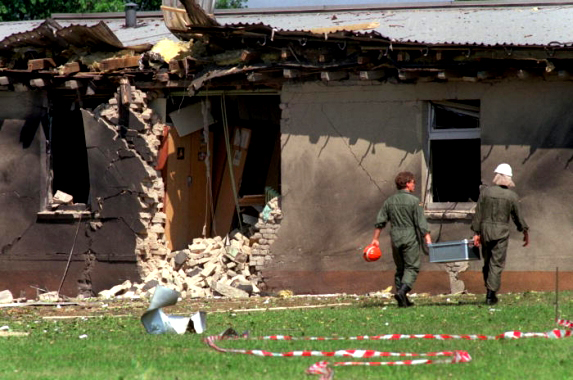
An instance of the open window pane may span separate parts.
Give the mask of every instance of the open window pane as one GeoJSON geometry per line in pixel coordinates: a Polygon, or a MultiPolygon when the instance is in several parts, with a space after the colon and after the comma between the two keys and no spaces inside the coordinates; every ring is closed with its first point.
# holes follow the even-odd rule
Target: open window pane
{"type": "Polygon", "coordinates": [[[433,129],[437,130],[452,129],[475,129],[479,128],[479,113],[474,111],[449,107],[438,105],[434,105],[434,122],[433,129]]]}
{"type": "Polygon", "coordinates": [[[480,144],[480,139],[458,139],[456,140],[432,140],[430,146],[433,202],[473,202],[477,201],[479,194],[479,187],[481,183],[480,144]]]}

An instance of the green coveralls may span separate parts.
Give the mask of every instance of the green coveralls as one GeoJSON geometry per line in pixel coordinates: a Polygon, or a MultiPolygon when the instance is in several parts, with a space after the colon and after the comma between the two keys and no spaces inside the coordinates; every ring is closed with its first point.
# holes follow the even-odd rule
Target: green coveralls
{"type": "Polygon", "coordinates": [[[391,223],[390,237],[391,236],[393,257],[396,267],[395,284],[397,290],[403,283],[412,289],[419,272],[421,264],[420,255],[420,239],[429,232],[428,224],[418,198],[406,190],[399,190],[398,192],[387,199],[378,214],[375,226],[375,228],[383,229],[387,222],[391,223]]]}
{"type": "Polygon", "coordinates": [[[501,274],[505,266],[509,235],[509,222],[511,216],[519,232],[529,229],[521,215],[519,207],[518,197],[516,193],[506,187],[494,185],[486,188],[480,195],[477,204],[471,227],[474,233],[481,236],[482,255],[484,260],[483,273],[485,285],[489,290],[496,292],[499,290],[501,283],[501,274]]]}

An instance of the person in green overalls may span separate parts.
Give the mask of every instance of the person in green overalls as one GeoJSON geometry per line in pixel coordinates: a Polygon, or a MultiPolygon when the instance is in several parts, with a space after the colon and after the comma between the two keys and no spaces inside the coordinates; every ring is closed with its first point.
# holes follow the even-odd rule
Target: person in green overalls
{"type": "Polygon", "coordinates": [[[496,294],[501,284],[501,275],[505,265],[509,234],[509,227],[510,217],[514,222],[518,231],[523,232],[523,246],[527,246],[529,242],[528,227],[521,214],[517,194],[508,188],[515,186],[512,179],[512,169],[509,164],[502,163],[496,168],[492,186],[487,187],[481,193],[476,206],[476,210],[472,221],[471,228],[474,233],[473,241],[474,245],[481,248],[484,261],[483,276],[487,291],[486,304],[493,305],[499,302],[496,294]]]}
{"type": "Polygon", "coordinates": [[[428,224],[418,198],[413,194],[416,182],[414,176],[411,172],[401,172],[396,176],[395,181],[398,192],[387,199],[378,213],[372,243],[370,243],[379,247],[379,238],[382,230],[389,221],[391,223],[390,238],[391,236],[393,260],[396,266],[395,281],[396,291],[394,297],[397,301],[399,307],[408,307],[414,304],[408,299],[407,294],[412,288],[417,278],[421,265],[420,250],[422,242],[419,236],[424,238],[426,244],[432,244],[428,224]]]}

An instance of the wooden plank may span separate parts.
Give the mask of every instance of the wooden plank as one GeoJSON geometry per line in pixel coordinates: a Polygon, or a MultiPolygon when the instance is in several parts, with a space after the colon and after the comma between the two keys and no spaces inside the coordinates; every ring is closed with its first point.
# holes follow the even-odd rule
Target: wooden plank
{"type": "Polygon", "coordinates": [[[135,67],[139,66],[139,56],[126,56],[128,57],[113,58],[105,59],[100,62],[100,71],[111,71],[123,68],[130,67],[135,67]]]}
{"type": "Polygon", "coordinates": [[[41,70],[57,66],[52,58],[40,58],[42,59],[38,59],[28,60],[28,70],[41,70]]]}
{"type": "Polygon", "coordinates": [[[385,71],[383,70],[377,70],[375,71],[360,71],[359,75],[361,80],[377,80],[384,77],[385,75],[385,71]]]}
{"type": "MultiPolygon", "coordinates": [[[[235,202],[229,166],[227,162],[223,176],[221,185],[216,204],[213,226],[218,235],[224,235],[230,232],[235,212],[235,202]]],[[[235,191],[239,190],[251,136],[251,130],[244,128],[237,128],[230,142],[231,146],[232,156],[226,158],[231,160],[235,182],[235,191]]]]}
{"type": "Polygon", "coordinates": [[[325,81],[338,81],[344,79],[345,79],[349,76],[346,72],[340,71],[333,72],[323,71],[325,72],[321,72],[321,79],[325,81]]]}
{"type": "Polygon", "coordinates": [[[131,91],[131,86],[128,78],[121,78],[120,81],[120,96],[121,104],[127,105],[131,103],[132,96],[131,91]]]}
{"type": "Polygon", "coordinates": [[[169,61],[169,71],[172,73],[178,73],[183,72],[184,68],[183,60],[181,60],[173,59],[169,61]]]}
{"type": "Polygon", "coordinates": [[[30,79],[30,85],[34,87],[43,87],[46,85],[46,81],[44,79],[40,78],[30,79]]]}
{"type": "MultiPolygon", "coordinates": [[[[212,217],[210,209],[213,201],[208,190],[207,165],[207,144],[203,137],[203,130],[199,130],[191,134],[191,149],[190,153],[191,169],[191,184],[189,188],[189,210],[190,216],[188,224],[188,238],[190,243],[195,238],[203,236],[203,227],[206,226],[205,236],[209,236],[212,217]]],[[[213,149],[213,133],[209,134],[209,150],[212,155],[213,149]]],[[[208,175],[212,175],[212,157],[211,155],[208,167],[210,171],[208,175]]]]}
{"type": "Polygon", "coordinates": [[[76,80],[69,80],[65,82],[65,87],[69,89],[78,89],[80,86],[81,88],[81,83],[76,80]]]}
{"type": "Polygon", "coordinates": [[[157,81],[162,82],[164,83],[169,82],[169,73],[163,72],[158,72],[160,73],[156,73],[155,78],[157,81]]]}
{"type": "Polygon", "coordinates": [[[240,198],[239,199],[239,206],[244,206],[265,205],[265,196],[266,195],[263,194],[259,195],[246,195],[240,198]]]}
{"type": "Polygon", "coordinates": [[[259,52],[250,50],[243,50],[240,58],[242,62],[248,62],[256,59],[260,56],[259,52]]]}
{"type": "MultiPolygon", "coordinates": [[[[166,184],[165,207],[167,218],[165,229],[165,235],[171,249],[177,250],[185,248],[192,243],[193,238],[202,236],[203,228],[206,216],[209,227],[211,221],[208,215],[206,206],[211,202],[207,194],[207,173],[205,163],[207,146],[202,139],[202,129],[183,137],[179,137],[175,128],[171,128],[168,137],[168,154],[166,172],[166,184]]],[[[210,141],[211,151],[213,146],[211,133],[210,141]]]]}
{"type": "Polygon", "coordinates": [[[301,76],[301,74],[300,70],[292,69],[283,69],[283,76],[288,79],[290,79],[297,78],[301,76]]]}
{"type": "Polygon", "coordinates": [[[69,63],[66,63],[64,66],[63,71],[63,75],[67,75],[82,71],[81,70],[80,63],[78,62],[73,62],[69,63]]]}

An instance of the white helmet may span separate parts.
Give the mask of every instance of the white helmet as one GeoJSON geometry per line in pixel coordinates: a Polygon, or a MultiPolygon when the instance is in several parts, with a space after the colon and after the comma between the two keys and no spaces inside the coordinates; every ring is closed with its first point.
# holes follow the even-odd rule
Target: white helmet
{"type": "Polygon", "coordinates": [[[512,177],[512,169],[510,165],[505,163],[503,163],[498,165],[494,172],[495,173],[506,175],[512,177]]]}

